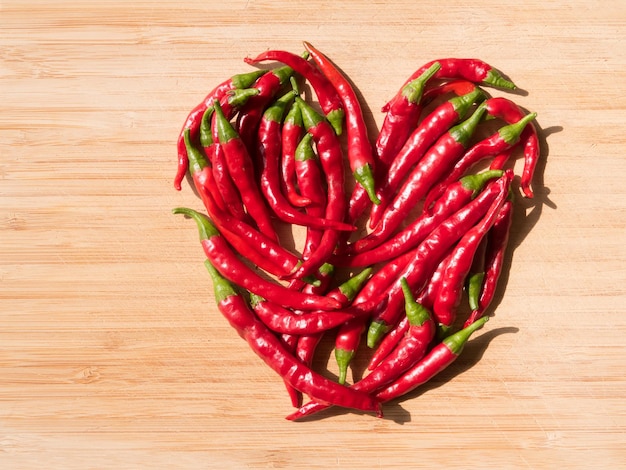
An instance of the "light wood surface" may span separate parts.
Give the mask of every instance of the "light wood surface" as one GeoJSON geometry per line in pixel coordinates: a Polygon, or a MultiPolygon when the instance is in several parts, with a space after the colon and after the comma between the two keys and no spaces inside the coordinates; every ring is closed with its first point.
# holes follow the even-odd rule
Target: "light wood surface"
{"type": "MultiPolygon", "coordinates": [[[[8,469],[208,468],[371,469],[406,468],[625,468],[626,456],[625,350],[626,324],[625,138],[626,102],[626,7],[623,2],[499,1],[472,2],[262,1],[108,2],[3,0],[0,4],[0,447],[0,467],[8,469]],[[201,207],[187,183],[179,193],[172,186],[176,163],[175,141],[186,114],[214,85],[233,74],[251,69],[241,60],[271,47],[299,52],[305,39],[327,53],[353,80],[366,105],[368,123],[375,131],[382,121],[380,107],[420,64],[443,56],[478,57],[502,70],[526,92],[513,96],[525,108],[537,112],[544,148],[533,202],[520,200],[514,227],[512,261],[491,322],[472,340],[461,360],[420,392],[386,407],[386,419],[332,410],[316,420],[294,424],[283,419],[291,410],[282,382],[252,353],[217,313],[196,232],[190,222],[169,212],[178,205],[201,207]]],[[[330,346],[323,346],[319,355],[330,357],[330,346]]]]}

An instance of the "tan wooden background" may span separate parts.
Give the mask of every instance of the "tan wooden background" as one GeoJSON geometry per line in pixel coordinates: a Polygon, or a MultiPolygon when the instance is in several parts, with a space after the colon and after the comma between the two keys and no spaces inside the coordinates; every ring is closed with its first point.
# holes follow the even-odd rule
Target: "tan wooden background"
{"type": "Polygon", "coordinates": [[[208,468],[371,469],[408,468],[624,468],[626,460],[626,349],[626,188],[626,86],[626,6],[623,2],[551,1],[416,2],[412,1],[289,1],[32,1],[2,0],[0,8],[0,467],[10,469],[208,468]],[[176,136],[187,113],[219,81],[249,68],[241,59],[273,47],[299,52],[306,39],[327,53],[352,78],[365,102],[367,123],[375,130],[383,120],[379,108],[414,69],[429,60],[447,56],[478,57],[503,70],[526,92],[513,96],[523,107],[537,112],[544,148],[533,202],[521,201],[514,227],[512,262],[492,320],[471,342],[461,360],[418,393],[386,407],[386,418],[332,411],[304,424],[283,420],[291,410],[281,380],[257,359],[217,313],[194,227],[169,211],[178,204],[201,208],[188,185],[179,193],[173,187],[176,136]]]}

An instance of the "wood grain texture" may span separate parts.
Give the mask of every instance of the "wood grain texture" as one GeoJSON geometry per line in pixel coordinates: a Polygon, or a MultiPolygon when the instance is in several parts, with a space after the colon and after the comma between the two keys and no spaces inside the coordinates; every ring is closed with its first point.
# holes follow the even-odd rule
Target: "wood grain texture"
{"type": "Polygon", "coordinates": [[[452,466],[459,468],[620,468],[626,460],[626,390],[624,344],[626,332],[626,202],[623,122],[626,118],[626,53],[623,48],[626,8],[623,2],[460,2],[270,1],[102,2],[4,0],[0,5],[0,357],[0,467],[13,469],[56,468],[228,468],[377,469],[452,466]],[[176,205],[200,206],[187,184],[181,192],[174,191],[175,141],[186,114],[218,81],[249,68],[241,60],[271,47],[299,51],[305,38],[327,53],[356,83],[372,133],[383,122],[379,108],[415,68],[431,59],[449,56],[479,57],[504,71],[525,91],[514,97],[523,107],[537,112],[546,158],[540,163],[536,201],[523,203],[514,223],[512,262],[499,296],[494,318],[467,348],[462,359],[425,388],[386,408],[386,419],[332,410],[318,420],[293,424],[282,419],[291,409],[281,381],[257,359],[217,313],[194,228],[169,212],[176,205]]]}

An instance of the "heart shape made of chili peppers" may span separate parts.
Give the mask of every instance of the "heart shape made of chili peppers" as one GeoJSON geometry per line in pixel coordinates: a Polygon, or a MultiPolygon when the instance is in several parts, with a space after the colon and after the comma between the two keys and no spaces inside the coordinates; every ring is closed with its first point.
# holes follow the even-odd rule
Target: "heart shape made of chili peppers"
{"type": "Polygon", "coordinates": [[[502,256],[507,244],[513,204],[508,198],[514,173],[505,166],[515,148],[523,147],[525,163],[520,186],[525,196],[532,197],[531,182],[538,156],[537,131],[532,123],[536,114],[526,114],[510,98],[490,97],[480,85],[515,88],[493,67],[477,59],[444,59],[427,62],[407,79],[394,98],[382,108],[386,117],[373,145],[370,141],[358,98],[346,77],[317,49],[305,42],[305,56],[278,50],[267,51],[246,63],[277,61],[281,66],[236,75],[219,85],[188,115],[178,141],[179,166],[175,182],[177,190],[188,171],[209,216],[184,207],[174,210],[196,220],[220,310],[252,348],[284,377],[284,371],[269,359],[273,354],[261,345],[269,339],[288,364],[310,367],[316,336],[339,327],[335,343],[341,385],[365,327],[368,346],[376,350],[370,362],[371,373],[358,386],[371,394],[341,392],[329,401],[329,391],[337,389],[317,376],[327,393],[301,378],[287,380],[294,405],[303,391],[313,397],[313,405],[302,407],[290,419],[306,416],[329,403],[371,411],[379,409],[379,403],[398,396],[425,380],[406,372],[426,358],[437,328],[447,333],[455,324],[461,295],[467,283],[471,312],[461,328],[431,350],[445,348],[452,362],[472,333],[483,324],[502,268],[502,256]],[[307,228],[301,255],[284,246],[274,227],[275,219],[307,228]],[[473,143],[472,138],[485,117],[497,117],[506,124],[490,136],[473,143]],[[412,350],[410,364],[397,365],[399,355],[407,357],[406,345],[398,347],[412,330],[421,331],[420,353],[412,350]],[[316,105],[302,97],[294,77],[309,83],[317,99],[316,105]],[[346,156],[355,182],[349,198],[344,187],[346,156]],[[361,271],[340,283],[335,276],[335,266],[361,271]],[[491,159],[489,169],[473,174],[468,171],[485,159],[491,159]],[[351,234],[367,212],[369,229],[351,234]],[[313,338],[310,346],[290,344],[288,339],[313,338]],[[253,325],[263,325],[261,338],[250,336],[253,325]],[[231,284],[250,292],[249,305],[231,284]],[[250,267],[250,263],[271,276],[270,280],[250,267]],[[426,310],[429,323],[416,319],[426,310]],[[387,371],[392,356],[395,376],[387,371]],[[285,343],[275,343],[278,334],[285,343]]]}

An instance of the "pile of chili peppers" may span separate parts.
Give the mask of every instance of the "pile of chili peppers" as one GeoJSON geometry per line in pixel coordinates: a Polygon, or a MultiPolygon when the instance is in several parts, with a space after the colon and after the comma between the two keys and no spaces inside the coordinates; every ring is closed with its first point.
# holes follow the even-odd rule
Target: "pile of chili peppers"
{"type": "Polygon", "coordinates": [[[515,85],[487,63],[476,59],[447,58],[426,63],[412,74],[383,108],[384,118],[378,137],[370,139],[359,100],[348,78],[319,50],[305,42],[304,54],[272,49],[244,61],[259,68],[232,77],[217,86],[189,113],[178,138],[178,169],[174,184],[177,190],[188,174],[204,206],[202,211],[180,207],[173,211],[195,220],[220,312],[253,350],[283,379],[295,410],[287,419],[295,420],[334,406],[382,414],[382,404],[407,394],[449,366],[461,353],[471,334],[485,324],[503,267],[514,207],[514,153],[523,154],[524,164],[518,184],[524,197],[533,198],[531,183],[540,152],[533,113],[525,113],[512,99],[491,96],[485,88],[514,89],[515,85]],[[324,336],[333,340],[338,377],[314,369],[316,348],[324,336]],[[368,371],[351,385],[347,373],[357,351],[370,351],[368,371]],[[290,225],[300,225],[305,234],[301,248],[288,242],[290,225]]]}

